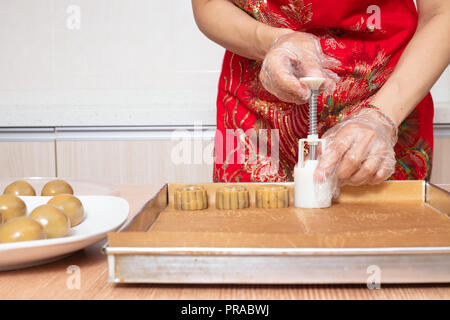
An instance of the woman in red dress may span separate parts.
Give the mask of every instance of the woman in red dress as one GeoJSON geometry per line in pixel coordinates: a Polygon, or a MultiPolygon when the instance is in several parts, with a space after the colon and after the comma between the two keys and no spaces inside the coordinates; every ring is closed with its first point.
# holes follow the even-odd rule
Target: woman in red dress
{"type": "Polygon", "coordinates": [[[433,140],[433,104],[429,90],[449,63],[450,49],[448,34],[450,30],[450,0],[418,0],[418,10],[412,0],[339,0],[193,0],[194,13],[199,28],[211,39],[226,48],[219,84],[217,102],[217,128],[215,150],[214,182],[271,182],[292,180],[292,173],[298,157],[298,139],[307,137],[308,129],[308,107],[309,91],[298,79],[302,77],[319,76],[328,79],[322,86],[318,101],[318,132],[327,139],[327,147],[314,174],[317,182],[334,174],[341,184],[379,183],[387,179],[428,179],[431,172],[433,140]],[[267,148],[262,147],[261,141],[267,142],[267,148]]]}

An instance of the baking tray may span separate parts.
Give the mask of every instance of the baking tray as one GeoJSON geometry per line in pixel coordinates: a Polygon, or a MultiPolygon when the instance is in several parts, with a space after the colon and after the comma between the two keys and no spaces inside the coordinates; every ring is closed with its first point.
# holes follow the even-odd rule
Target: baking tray
{"type": "Polygon", "coordinates": [[[450,193],[425,181],[389,181],[375,186],[345,187],[330,209],[302,209],[293,207],[293,183],[282,183],[290,189],[290,207],[283,209],[257,209],[254,205],[255,189],[261,184],[255,183],[241,183],[249,189],[251,208],[236,211],[215,209],[215,190],[224,184],[200,184],[208,190],[209,209],[196,211],[178,211],[173,206],[173,191],[182,184],[166,184],[119,231],[108,234],[108,244],[103,248],[108,257],[109,281],[119,283],[185,283],[292,284],[381,283],[450,283],[450,193]]]}

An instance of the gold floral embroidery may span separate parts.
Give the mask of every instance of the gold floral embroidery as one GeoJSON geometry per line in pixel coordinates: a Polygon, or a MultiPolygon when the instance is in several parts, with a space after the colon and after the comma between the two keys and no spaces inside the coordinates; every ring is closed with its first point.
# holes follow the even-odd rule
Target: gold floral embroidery
{"type": "Polygon", "coordinates": [[[279,9],[284,15],[278,13],[269,7],[267,0],[234,0],[234,3],[239,7],[248,13],[257,20],[270,26],[297,29],[311,21],[313,15],[312,10],[312,3],[305,5],[303,0],[289,0],[288,5],[281,6],[279,9]]]}
{"type": "MultiPolygon", "coordinates": [[[[225,80],[225,86],[227,93],[222,101],[225,107],[224,114],[224,125],[226,129],[234,129],[229,131],[230,135],[223,137],[225,141],[228,139],[236,139],[237,146],[227,154],[222,166],[223,174],[221,180],[229,182],[234,181],[239,181],[241,178],[240,172],[248,172],[251,176],[251,180],[255,182],[268,181],[286,181],[287,175],[282,167],[274,168],[272,159],[270,155],[266,155],[260,154],[257,146],[244,132],[241,128],[250,111],[246,115],[241,121],[238,128],[236,117],[238,106],[240,101],[237,97],[237,92],[241,85],[243,80],[243,70],[242,61],[239,61],[239,81],[231,96],[230,93],[232,91],[231,80],[227,89],[227,83],[225,80]],[[228,167],[236,161],[242,165],[242,169],[234,171],[230,175],[227,171],[228,167]],[[234,101],[233,110],[231,120],[229,119],[230,113],[227,111],[229,102],[234,101]],[[239,154],[242,158],[236,159],[239,154]]],[[[230,72],[232,72],[232,66],[234,53],[230,59],[230,72]]],[[[215,171],[213,176],[218,177],[219,173],[215,171]]],[[[270,141],[265,141],[266,145],[270,145],[270,141]]],[[[269,148],[268,152],[273,152],[269,148]]],[[[270,129],[268,134],[270,137],[270,129]]]]}
{"type": "MultiPolygon", "coordinates": [[[[390,56],[386,55],[384,50],[379,50],[375,58],[365,57],[364,61],[360,61],[352,63],[353,67],[347,67],[344,73],[346,74],[338,84],[334,93],[329,96],[325,96],[321,95],[319,98],[323,107],[320,114],[318,127],[319,133],[323,134],[327,129],[333,126],[338,122],[342,120],[349,111],[364,100],[368,98],[376,92],[385,82],[392,72],[393,68],[387,68],[386,66],[390,59],[390,56]]],[[[363,53],[357,53],[357,55],[363,55],[363,53]]]]}
{"type": "Polygon", "coordinates": [[[263,181],[280,182],[287,181],[288,175],[283,166],[280,166],[280,163],[276,164],[272,161],[275,159],[279,159],[279,155],[273,152],[276,152],[270,149],[271,141],[271,132],[269,128],[267,135],[267,139],[265,139],[261,142],[258,140],[263,139],[260,135],[257,141],[254,141],[241,130],[237,130],[236,133],[238,143],[245,152],[242,154],[243,158],[242,161],[244,170],[248,173],[250,173],[250,180],[253,182],[265,182],[263,181]],[[257,143],[266,145],[268,150],[268,154],[262,154],[258,148],[257,143]]]}
{"type": "Polygon", "coordinates": [[[330,50],[342,49],[346,49],[346,45],[342,42],[337,40],[346,34],[346,30],[345,30],[341,28],[321,28],[324,30],[322,34],[318,36],[323,40],[322,43],[322,47],[325,53],[336,58],[341,58],[343,57],[338,57],[333,53],[330,52],[330,50]]]}
{"type": "Polygon", "coordinates": [[[245,11],[257,20],[265,24],[270,25],[276,27],[283,27],[287,28],[289,25],[288,21],[286,18],[270,9],[268,5],[267,0],[234,0],[235,5],[236,5],[245,11]]]}
{"type": "Polygon", "coordinates": [[[313,13],[312,12],[312,3],[305,5],[303,0],[289,0],[289,4],[286,6],[281,6],[282,12],[287,16],[290,21],[304,25],[308,23],[312,20],[313,13]]]}
{"type": "Polygon", "coordinates": [[[297,155],[296,151],[297,147],[299,134],[305,136],[308,122],[308,110],[306,105],[302,106],[288,103],[281,102],[266,91],[260,82],[258,76],[261,65],[259,63],[248,61],[247,74],[245,81],[248,85],[245,102],[248,109],[256,114],[260,120],[255,124],[254,128],[259,127],[261,123],[266,123],[265,128],[279,130],[279,136],[280,140],[279,147],[279,155],[280,165],[286,174],[286,178],[290,178],[288,172],[293,170],[293,166],[297,161],[297,155]]]}
{"type": "Polygon", "coordinates": [[[386,32],[386,30],[380,29],[375,29],[375,27],[371,25],[369,26],[365,25],[365,21],[364,17],[361,17],[360,20],[353,25],[349,27],[349,30],[356,32],[369,33],[380,33],[385,34],[386,32]]]}
{"type": "Polygon", "coordinates": [[[431,173],[432,154],[432,149],[429,143],[422,138],[418,138],[416,143],[413,145],[408,147],[400,145],[396,145],[396,160],[395,173],[389,178],[395,180],[429,180],[431,173]]]}
{"type": "Polygon", "coordinates": [[[233,123],[234,128],[237,129],[238,127],[236,120],[237,108],[238,108],[239,100],[237,97],[237,91],[240,87],[242,83],[242,78],[243,68],[241,60],[239,63],[240,73],[241,74],[238,85],[237,85],[235,90],[234,93],[235,100],[236,100],[234,108],[232,117],[233,123]]]}
{"type": "Polygon", "coordinates": [[[355,24],[350,27],[350,30],[353,31],[360,31],[364,28],[363,27],[365,21],[363,17],[361,17],[360,21],[359,21],[355,24]]]}
{"type": "Polygon", "coordinates": [[[327,51],[331,49],[336,50],[336,48],[343,49],[347,48],[346,47],[344,43],[340,42],[337,41],[332,35],[328,34],[324,39],[324,50],[327,51]]]}

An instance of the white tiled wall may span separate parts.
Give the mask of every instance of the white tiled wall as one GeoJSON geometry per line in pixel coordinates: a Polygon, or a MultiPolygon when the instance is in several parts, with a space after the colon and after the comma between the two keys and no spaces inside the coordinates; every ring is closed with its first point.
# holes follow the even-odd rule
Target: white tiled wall
{"type": "MultiPolygon", "coordinates": [[[[214,123],[215,105],[218,77],[224,50],[204,37],[197,29],[192,13],[191,2],[186,0],[15,0],[0,0],[0,106],[48,105],[53,106],[107,106],[111,105],[142,106],[173,109],[182,108],[192,108],[205,111],[204,122],[214,123]],[[80,29],[69,29],[67,23],[74,15],[65,11],[73,4],[80,8],[80,29]]],[[[176,111],[169,116],[177,117],[176,111]]]]}
{"type": "MultiPolygon", "coordinates": [[[[172,123],[186,124],[200,119],[205,124],[215,124],[215,103],[218,77],[224,50],[204,37],[197,28],[193,18],[190,0],[0,0],[0,108],[23,106],[43,106],[55,110],[66,107],[102,107],[117,106],[126,108],[145,107],[155,111],[168,110],[172,123]],[[80,9],[80,29],[70,29],[67,24],[74,15],[66,10],[72,5],[80,9]],[[178,111],[192,108],[192,119],[187,119],[186,114],[178,111]]],[[[436,101],[449,101],[450,73],[448,70],[433,90],[436,101]]]]}
{"type": "Polygon", "coordinates": [[[432,97],[433,95],[434,100],[437,104],[446,105],[449,109],[450,107],[450,69],[448,66],[447,68],[441,76],[437,83],[434,86],[431,91],[432,97]]]}

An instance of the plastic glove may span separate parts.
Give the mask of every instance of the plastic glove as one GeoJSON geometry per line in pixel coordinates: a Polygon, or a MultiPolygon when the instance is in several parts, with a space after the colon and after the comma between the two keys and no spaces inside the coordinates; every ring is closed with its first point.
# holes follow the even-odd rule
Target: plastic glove
{"type": "MultiPolygon", "coordinates": [[[[379,111],[373,109],[363,108],[354,115],[329,129],[323,136],[326,141],[326,145],[325,152],[321,155],[319,163],[314,174],[314,178],[316,182],[323,182],[332,175],[336,175],[337,181],[336,189],[343,185],[348,184],[352,185],[373,184],[377,184],[382,182],[391,176],[394,171],[396,162],[395,157],[394,146],[397,141],[397,127],[386,119],[379,111]]],[[[340,190],[334,190],[336,195],[340,190]]]]}
{"type": "Polygon", "coordinates": [[[323,53],[320,44],[319,38],[311,34],[302,32],[294,32],[280,36],[276,39],[265,56],[259,76],[261,82],[264,88],[282,101],[291,103],[302,104],[308,102],[311,92],[306,86],[298,80],[303,77],[322,77],[326,79],[318,91],[330,94],[334,91],[336,83],[339,79],[336,73],[328,69],[339,66],[341,64],[338,60],[323,53]]]}

